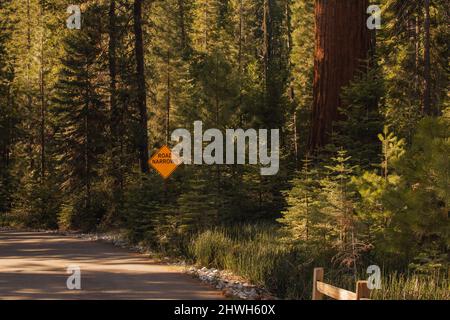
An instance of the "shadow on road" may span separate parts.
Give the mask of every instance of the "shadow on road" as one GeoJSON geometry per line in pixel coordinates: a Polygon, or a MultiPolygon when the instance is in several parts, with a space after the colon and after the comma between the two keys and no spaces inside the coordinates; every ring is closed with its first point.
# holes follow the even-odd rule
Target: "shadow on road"
{"type": "Polygon", "coordinates": [[[96,242],[44,233],[0,231],[0,299],[223,299],[221,293],[205,285],[185,274],[175,267],[155,263],[142,255],[130,252],[125,249],[115,247],[111,244],[96,242]],[[67,289],[66,281],[69,276],[66,272],[68,265],[78,265],[81,270],[81,291],[67,289]]]}

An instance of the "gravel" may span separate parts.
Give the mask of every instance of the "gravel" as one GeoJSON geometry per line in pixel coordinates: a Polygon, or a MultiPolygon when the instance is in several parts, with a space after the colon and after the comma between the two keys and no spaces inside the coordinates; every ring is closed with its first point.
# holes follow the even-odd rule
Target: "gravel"
{"type": "Polygon", "coordinates": [[[200,279],[200,280],[213,286],[218,290],[222,290],[225,296],[245,300],[272,300],[277,299],[265,289],[252,284],[242,278],[237,276],[230,272],[211,268],[190,266],[186,271],[189,274],[200,279]]]}

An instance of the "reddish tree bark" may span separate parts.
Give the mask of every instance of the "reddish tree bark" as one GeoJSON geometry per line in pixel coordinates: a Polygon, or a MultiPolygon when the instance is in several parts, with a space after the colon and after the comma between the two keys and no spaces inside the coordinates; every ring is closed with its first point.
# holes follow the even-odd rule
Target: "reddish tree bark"
{"type": "Polygon", "coordinates": [[[368,16],[366,12],[368,7],[368,0],[344,0],[316,0],[315,9],[316,28],[315,33],[315,57],[313,93],[314,97],[313,107],[312,124],[309,141],[310,152],[323,146],[329,141],[333,122],[339,118],[338,110],[341,105],[340,96],[342,89],[352,81],[359,70],[364,70],[367,65],[371,40],[369,30],[366,23],[368,16]]]}

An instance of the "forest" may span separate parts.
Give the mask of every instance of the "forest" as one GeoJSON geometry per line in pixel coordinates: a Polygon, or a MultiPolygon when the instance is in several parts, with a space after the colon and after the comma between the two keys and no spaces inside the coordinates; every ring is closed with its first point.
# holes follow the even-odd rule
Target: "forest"
{"type": "Polygon", "coordinates": [[[0,227],[87,232],[111,232],[123,235],[130,242],[146,245],[160,254],[207,267],[229,270],[285,299],[310,299],[313,267],[326,267],[327,278],[344,287],[353,286],[356,279],[367,278],[366,267],[376,265],[382,269],[382,290],[374,290],[373,299],[450,299],[449,265],[450,227],[450,173],[449,26],[450,2],[442,0],[0,0],[0,227]],[[279,172],[269,177],[260,174],[261,164],[222,164],[182,165],[165,180],[149,164],[149,158],[163,146],[173,147],[172,132],[180,127],[192,131],[195,121],[202,121],[204,129],[279,129],[279,172]],[[80,7],[80,27],[69,28],[70,6],[80,7]],[[368,7],[373,5],[381,9],[374,18],[368,7]],[[370,19],[379,19],[380,26],[370,27],[370,19]]]}

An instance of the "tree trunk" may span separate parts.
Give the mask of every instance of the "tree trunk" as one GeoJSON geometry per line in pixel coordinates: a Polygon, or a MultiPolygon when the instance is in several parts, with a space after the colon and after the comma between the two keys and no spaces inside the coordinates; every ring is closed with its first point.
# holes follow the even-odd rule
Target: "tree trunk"
{"type": "Polygon", "coordinates": [[[423,107],[425,115],[435,115],[431,107],[431,69],[430,46],[430,0],[424,0],[424,7],[425,11],[424,32],[424,84],[423,107]]]}
{"type": "Polygon", "coordinates": [[[139,143],[138,147],[141,172],[146,174],[149,170],[149,166],[148,162],[149,158],[148,153],[148,119],[146,99],[146,86],[144,60],[143,40],[142,23],[142,0],[134,0],[134,8],[133,12],[134,16],[135,51],[137,74],[137,93],[138,99],[137,103],[140,117],[139,143]]]}
{"type": "Polygon", "coordinates": [[[166,145],[168,145],[170,140],[170,123],[171,101],[172,96],[171,91],[171,68],[170,64],[171,62],[170,47],[167,52],[167,63],[166,68],[167,66],[166,75],[167,79],[166,80],[167,91],[166,104],[165,128],[165,141],[166,145]]]}
{"type": "Polygon", "coordinates": [[[112,170],[111,174],[113,182],[112,191],[116,203],[120,204],[122,199],[124,183],[123,181],[122,166],[122,154],[121,141],[123,133],[122,127],[123,127],[122,119],[118,104],[117,103],[117,29],[116,6],[116,0],[110,0],[109,15],[109,43],[108,52],[110,84],[110,110],[111,154],[111,162],[112,170]]]}
{"type": "Polygon", "coordinates": [[[111,138],[113,151],[117,146],[118,138],[118,128],[120,120],[120,116],[119,111],[117,105],[117,76],[116,57],[117,39],[116,20],[116,16],[115,12],[116,8],[116,0],[110,0],[109,17],[109,43],[108,54],[109,64],[110,86],[110,100],[111,128],[110,128],[112,137],[111,138]]]}
{"type": "Polygon", "coordinates": [[[420,41],[421,27],[420,29],[421,23],[421,11],[420,6],[418,6],[419,8],[415,18],[415,89],[417,96],[418,99],[420,99],[420,71],[419,73],[420,67],[420,41]]]}
{"type": "Polygon", "coordinates": [[[288,70],[289,74],[288,87],[288,95],[290,106],[292,110],[293,136],[295,167],[298,168],[299,161],[298,156],[299,156],[298,143],[297,120],[297,110],[295,102],[295,90],[293,81],[294,79],[293,73],[292,56],[291,58],[292,50],[292,25],[291,0],[286,0],[285,15],[286,13],[286,26],[287,38],[286,42],[288,59],[288,70]]]}
{"type": "Polygon", "coordinates": [[[33,128],[33,124],[30,118],[33,116],[32,103],[33,105],[32,96],[32,87],[30,75],[31,71],[31,59],[32,55],[31,50],[31,15],[30,0],[27,0],[27,53],[26,79],[27,83],[27,112],[29,119],[27,126],[28,132],[26,151],[27,155],[29,158],[29,167],[30,173],[34,168],[33,146],[34,140],[34,136],[32,132],[33,128]]]}
{"type": "Polygon", "coordinates": [[[367,69],[367,64],[363,60],[368,60],[370,48],[370,33],[366,25],[368,1],[364,0],[353,1],[331,0],[316,0],[315,7],[316,31],[315,58],[313,91],[314,99],[313,105],[312,126],[309,141],[309,150],[313,151],[325,145],[329,140],[332,129],[333,122],[339,118],[338,110],[341,105],[340,95],[343,88],[353,80],[358,70],[367,69]]]}
{"type": "Polygon", "coordinates": [[[45,72],[44,45],[45,27],[44,22],[44,10],[42,2],[40,5],[40,15],[42,32],[40,42],[40,66],[39,77],[40,99],[40,172],[41,182],[43,182],[45,177],[46,165],[45,149],[46,147],[45,135],[46,117],[46,110],[45,87],[45,72]]]}
{"type": "Polygon", "coordinates": [[[90,93],[88,88],[86,95],[86,101],[85,108],[86,110],[84,118],[84,131],[85,137],[84,154],[85,188],[85,209],[89,212],[91,201],[91,180],[90,159],[90,149],[91,151],[90,142],[90,136],[89,132],[90,128],[89,115],[90,112],[89,107],[89,99],[90,93]]]}
{"type": "Polygon", "coordinates": [[[239,33],[238,56],[238,64],[239,86],[239,102],[238,109],[240,113],[240,125],[242,125],[242,115],[243,93],[243,28],[244,24],[243,17],[243,0],[239,0],[239,33]]]}
{"type": "Polygon", "coordinates": [[[178,0],[179,20],[180,18],[179,24],[180,22],[181,42],[181,46],[184,52],[185,53],[186,53],[187,45],[187,35],[185,21],[185,9],[184,0],[178,0]]]}
{"type": "Polygon", "coordinates": [[[84,94],[84,134],[84,160],[84,181],[85,195],[84,193],[85,201],[85,208],[86,212],[89,212],[91,207],[91,163],[90,161],[92,157],[91,153],[93,149],[91,146],[90,123],[90,112],[91,90],[92,84],[90,80],[91,78],[89,64],[85,68],[85,84],[86,86],[84,94]]]}
{"type": "Polygon", "coordinates": [[[265,93],[264,97],[265,105],[267,105],[268,93],[268,76],[270,56],[270,48],[269,46],[270,42],[269,35],[270,29],[269,31],[270,25],[269,27],[270,21],[270,7],[269,0],[264,0],[263,8],[264,12],[263,17],[263,27],[262,25],[264,41],[263,42],[264,47],[263,48],[264,70],[264,87],[265,93]]]}

